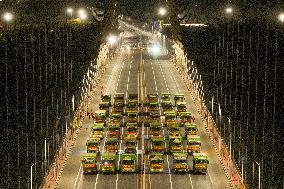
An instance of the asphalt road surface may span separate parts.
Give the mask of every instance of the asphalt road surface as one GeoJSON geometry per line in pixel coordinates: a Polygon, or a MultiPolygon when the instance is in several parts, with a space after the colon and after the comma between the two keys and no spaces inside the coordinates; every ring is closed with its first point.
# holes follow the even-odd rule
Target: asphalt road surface
{"type": "MultiPolygon", "coordinates": [[[[209,162],[207,174],[175,174],[171,171],[172,163],[172,155],[164,155],[165,171],[163,174],[148,174],[148,159],[147,154],[143,156],[139,155],[139,164],[142,171],[137,174],[122,174],[118,173],[113,175],[105,175],[100,173],[92,175],[82,175],[81,156],[85,151],[85,145],[90,133],[90,126],[93,122],[93,119],[85,118],[83,125],[86,123],[88,127],[80,130],[72,151],[63,170],[61,178],[58,185],[59,189],[114,189],[132,189],[136,188],[151,189],[211,189],[223,189],[230,188],[229,183],[221,166],[204,127],[200,117],[182,78],[170,60],[162,59],[153,59],[148,56],[146,51],[128,49],[118,51],[107,68],[105,73],[99,85],[104,87],[104,94],[126,93],[126,95],[130,93],[140,93],[140,97],[150,93],[156,93],[160,94],[164,92],[170,92],[172,95],[176,93],[181,93],[185,94],[188,109],[195,116],[198,129],[202,144],[201,148],[208,156],[209,162]]],[[[101,92],[99,86],[94,93],[94,97],[89,108],[93,111],[98,110],[101,92]]],[[[138,143],[138,150],[143,150],[147,143],[147,139],[142,140],[143,136],[148,132],[147,128],[141,126],[140,130],[141,138],[138,143]]],[[[104,138],[99,149],[104,149],[104,138]]],[[[124,149],[122,140],[120,143],[120,150],[124,149]]],[[[181,127],[181,133],[185,132],[181,127]]]]}

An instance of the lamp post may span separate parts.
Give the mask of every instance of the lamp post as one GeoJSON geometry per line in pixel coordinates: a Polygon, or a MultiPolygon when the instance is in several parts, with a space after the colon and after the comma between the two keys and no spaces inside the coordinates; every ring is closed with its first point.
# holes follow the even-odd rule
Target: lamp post
{"type": "Polygon", "coordinates": [[[232,7],[227,7],[225,10],[226,13],[228,14],[232,14],[233,12],[233,11],[232,7]]]}
{"type": "Polygon", "coordinates": [[[33,163],[30,168],[30,188],[33,189],[33,167],[34,163],[33,163]]]}
{"type": "Polygon", "coordinates": [[[160,7],[159,10],[159,12],[158,12],[160,16],[165,16],[167,12],[167,11],[164,7],[160,7]]]}
{"type": "Polygon", "coordinates": [[[284,23],[284,13],[280,13],[278,17],[279,21],[283,23],[284,23]]]}
{"type": "Polygon", "coordinates": [[[231,132],[231,122],[230,118],[228,118],[229,128],[229,165],[231,165],[231,139],[232,141],[231,132]]]}
{"type": "Polygon", "coordinates": [[[10,28],[10,26],[9,26],[12,21],[13,21],[14,17],[14,15],[10,12],[5,12],[4,14],[3,12],[2,19],[7,25],[8,31],[10,28]]]}
{"type": "Polygon", "coordinates": [[[67,8],[66,12],[67,10],[67,15],[68,13],[71,17],[72,19],[73,13],[73,9],[69,7],[70,8],[67,8]]]}
{"type": "MultiPolygon", "coordinates": [[[[258,166],[258,178],[259,176],[258,181],[258,189],[261,189],[261,163],[255,161],[255,162],[258,166]]],[[[254,164],[253,165],[254,167],[254,164]]]]}
{"type": "Polygon", "coordinates": [[[82,8],[78,10],[78,17],[79,17],[81,21],[83,21],[87,20],[88,16],[87,17],[87,13],[85,9],[82,8]]]}

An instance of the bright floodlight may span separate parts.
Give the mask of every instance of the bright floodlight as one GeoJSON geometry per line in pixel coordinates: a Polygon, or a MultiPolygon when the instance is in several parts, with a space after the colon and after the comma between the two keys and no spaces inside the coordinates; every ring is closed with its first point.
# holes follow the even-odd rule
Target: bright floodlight
{"type": "Polygon", "coordinates": [[[153,56],[159,56],[161,53],[161,46],[159,44],[155,43],[156,44],[151,44],[149,48],[148,49],[148,53],[152,55],[153,56]]]}
{"type": "Polygon", "coordinates": [[[162,16],[164,16],[166,13],[167,12],[165,8],[160,8],[159,10],[159,14],[162,16]]]}
{"type": "Polygon", "coordinates": [[[68,13],[72,15],[73,11],[73,9],[71,8],[67,8],[67,13],[68,13]]]}
{"type": "Polygon", "coordinates": [[[117,39],[116,36],[112,35],[110,36],[109,36],[107,40],[108,40],[108,41],[111,45],[115,43],[116,43],[117,39]]]}
{"type": "Polygon", "coordinates": [[[3,20],[6,22],[11,22],[13,18],[13,14],[9,12],[7,12],[3,14],[3,20]]]}
{"type": "Polygon", "coordinates": [[[230,14],[234,11],[233,10],[231,7],[227,7],[225,11],[226,11],[226,13],[230,14]]]}
{"type": "Polygon", "coordinates": [[[79,9],[78,11],[78,15],[81,20],[86,20],[87,18],[87,14],[85,10],[86,9],[79,9]]]}
{"type": "Polygon", "coordinates": [[[278,18],[283,24],[284,20],[284,13],[280,13],[282,14],[279,14],[278,18]]]}

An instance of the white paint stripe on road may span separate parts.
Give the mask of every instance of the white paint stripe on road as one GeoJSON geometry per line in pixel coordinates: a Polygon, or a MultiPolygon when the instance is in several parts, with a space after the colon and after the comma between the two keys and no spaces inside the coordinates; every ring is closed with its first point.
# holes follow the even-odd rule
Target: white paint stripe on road
{"type": "Polygon", "coordinates": [[[170,182],[171,189],[173,189],[173,184],[172,180],[170,167],[169,163],[169,159],[168,156],[170,155],[167,155],[167,163],[169,172],[170,182]]]}
{"type": "Polygon", "coordinates": [[[210,174],[209,169],[207,169],[207,174],[208,176],[213,189],[215,189],[215,188],[212,181],[210,174]]]}
{"type": "Polygon", "coordinates": [[[189,180],[190,180],[191,188],[191,189],[195,188],[193,186],[193,184],[190,174],[188,174],[189,180]]]}
{"type": "Polygon", "coordinates": [[[93,189],[97,189],[97,186],[99,174],[97,174],[96,177],[95,184],[95,188],[93,189]]]}
{"type": "Polygon", "coordinates": [[[80,174],[82,174],[82,166],[81,163],[78,171],[77,176],[74,183],[73,189],[76,189],[77,188],[77,184],[78,180],[80,174]]]}

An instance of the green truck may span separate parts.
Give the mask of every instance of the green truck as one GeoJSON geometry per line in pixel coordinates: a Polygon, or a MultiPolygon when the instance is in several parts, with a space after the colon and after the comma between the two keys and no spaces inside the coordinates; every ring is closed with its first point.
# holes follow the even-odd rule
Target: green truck
{"type": "Polygon", "coordinates": [[[153,152],[165,153],[166,151],[166,145],[165,141],[163,137],[159,137],[161,138],[151,138],[150,141],[150,151],[153,152]]]}
{"type": "Polygon", "coordinates": [[[147,110],[147,114],[151,116],[155,116],[153,117],[157,116],[160,116],[160,113],[159,106],[158,102],[151,102],[148,107],[147,110]]]}
{"type": "Polygon", "coordinates": [[[128,95],[127,104],[133,103],[137,105],[138,105],[138,94],[130,94],[128,95]]]}
{"type": "Polygon", "coordinates": [[[207,166],[209,163],[207,156],[205,153],[193,153],[193,172],[196,173],[205,173],[206,175],[207,171],[207,166]]]}
{"type": "Polygon", "coordinates": [[[104,123],[96,123],[92,125],[91,130],[90,138],[96,138],[103,139],[104,135],[104,123]]]}
{"type": "Polygon", "coordinates": [[[105,141],[105,151],[108,152],[113,152],[117,153],[118,151],[119,142],[117,138],[106,138],[105,141]]]}
{"type": "Polygon", "coordinates": [[[117,158],[116,157],[116,153],[112,152],[105,152],[107,153],[103,153],[101,157],[100,170],[103,174],[112,173],[110,174],[115,174],[117,169],[116,170],[116,165],[117,161],[116,163],[117,158]]]}
{"type": "Polygon", "coordinates": [[[121,131],[120,126],[115,124],[112,124],[108,126],[108,136],[111,138],[115,138],[119,139],[120,137],[121,131]]]}
{"type": "Polygon", "coordinates": [[[109,94],[104,94],[106,95],[102,95],[101,98],[102,103],[108,103],[109,106],[111,106],[111,95],[109,94]]]}
{"type": "Polygon", "coordinates": [[[182,139],[180,136],[179,138],[177,138],[173,140],[172,139],[169,143],[169,151],[171,154],[176,153],[183,152],[183,148],[182,139]]]}
{"type": "Polygon", "coordinates": [[[174,173],[186,173],[190,170],[189,169],[187,158],[187,154],[185,153],[173,153],[173,169],[174,173]]]}
{"type": "Polygon", "coordinates": [[[191,113],[192,112],[180,112],[179,115],[180,121],[180,125],[183,126],[188,123],[191,123],[195,121],[193,120],[194,118],[191,113]]]}
{"type": "Polygon", "coordinates": [[[160,153],[152,153],[149,155],[150,165],[150,173],[163,173],[164,171],[164,155],[160,153]]]}
{"type": "Polygon", "coordinates": [[[97,172],[97,154],[93,153],[87,153],[82,155],[81,160],[83,170],[83,174],[93,174],[97,172]]]}
{"type": "Polygon", "coordinates": [[[178,125],[179,124],[172,124],[168,125],[168,131],[169,139],[170,141],[175,139],[177,138],[181,138],[181,134],[180,129],[178,125]]]}
{"type": "Polygon", "coordinates": [[[166,111],[165,113],[164,111],[165,118],[164,125],[166,126],[171,123],[175,123],[176,121],[176,115],[175,111],[166,111]]]}
{"type": "Polygon", "coordinates": [[[87,153],[97,153],[95,154],[99,153],[100,139],[98,138],[89,138],[86,143],[86,149],[87,153]]]}
{"type": "Polygon", "coordinates": [[[138,171],[137,156],[136,154],[132,153],[124,153],[120,155],[120,164],[119,169],[121,173],[136,173],[138,171]]]}
{"type": "Polygon", "coordinates": [[[177,102],[176,107],[177,116],[178,114],[179,116],[181,112],[186,112],[187,111],[186,102],[177,102]]]}
{"type": "Polygon", "coordinates": [[[184,94],[174,94],[174,102],[175,104],[174,105],[176,106],[178,102],[184,102],[185,100],[184,94]]]}
{"type": "Polygon", "coordinates": [[[164,136],[163,128],[163,124],[161,123],[150,123],[149,130],[150,139],[151,138],[160,138],[164,136]]]}
{"type": "Polygon", "coordinates": [[[109,102],[100,102],[99,105],[99,109],[101,110],[105,110],[106,112],[106,116],[109,116],[109,110],[110,106],[109,102]]]}
{"type": "Polygon", "coordinates": [[[198,126],[194,123],[186,123],[184,124],[185,132],[186,136],[191,135],[196,135],[198,130],[197,127],[198,126]]]}
{"type": "Polygon", "coordinates": [[[187,138],[187,151],[190,155],[191,154],[195,152],[198,152],[196,153],[200,152],[201,148],[201,141],[200,136],[196,135],[188,135],[187,138]]]}
{"type": "Polygon", "coordinates": [[[137,151],[136,146],[137,148],[137,142],[136,138],[125,138],[124,143],[124,149],[125,153],[136,153],[137,151]]]}

